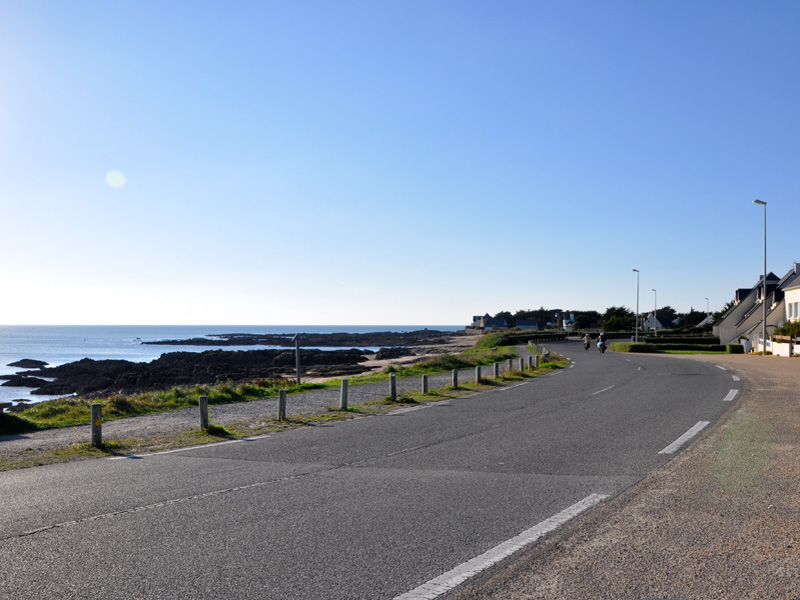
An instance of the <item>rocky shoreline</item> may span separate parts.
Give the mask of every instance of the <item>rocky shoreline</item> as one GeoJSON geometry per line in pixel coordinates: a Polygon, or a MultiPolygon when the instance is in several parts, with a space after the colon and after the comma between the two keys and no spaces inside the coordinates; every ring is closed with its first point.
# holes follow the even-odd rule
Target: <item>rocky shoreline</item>
{"type": "MultiPolygon", "coordinates": [[[[11,365],[27,369],[10,375],[0,376],[3,386],[30,388],[32,395],[78,395],[92,398],[116,394],[122,395],[191,385],[252,382],[262,379],[294,378],[296,371],[296,355],[293,347],[289,349],[227,350],[209,350],[202,352],[174,352],[162,354],[160,358],[147,363],[139,363],[122,360],[96,360],[87,358],[55,367],[48,366],[40,361],[25,359],[11,365]]],[[[462,333],[422,330],[408,333],[328,334],[303,334],[301,342],[304,346],[336,347],[346,342],[348,346],[381,347],[377,353],[352,348],[325,351],[312,348],[300,348],[301,376],[306,379],[353,375],[370,371],[371,365],[380,366],[381,362],[407,359],[435,352],[430,346],[449,344],[462,333]]],[[[253,345],[266,344],[265,339],[275,337],[245,334],[230,334],[223,337],[236,345],[242,345],[242,338],[251,339],[253,345]]],[[[195,340],[183,340],[184,345],[203,345],[189,343],[195,340]]],[[[204,340],[217,346],[219,340],[204,340]]],[[[175,344],[174,340],[157,343],[175,344]]]]}
{"type": "MultiPolygon", "coordinates": [[[[463,334],[463,332],[446,332],[424,329],[410,332],[331,333],[300,333],[299,337],[301,346],[310,347],[336,347],[343,348],[401,346],[416,346],[426,344],[439,344],[446,343],[455,335],[463,334]]],[[[161,345],[218,346],[243,346],[256,345],[286,347],[294,347],[295,343],[292,335],[231,333],[181,340],[161,340],[141,343],[148,345],[161,345]]]]}

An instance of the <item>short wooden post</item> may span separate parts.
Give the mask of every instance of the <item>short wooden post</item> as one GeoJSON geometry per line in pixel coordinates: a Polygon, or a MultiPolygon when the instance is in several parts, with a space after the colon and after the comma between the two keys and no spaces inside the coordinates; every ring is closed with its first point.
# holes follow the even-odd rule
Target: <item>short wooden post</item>
{"type": "Polygon", "coordinates": [[[513,370],[513,359],[508,359],[508,371],[513,370]]]}
{"type": "Polygon", "coordinates": [[[396,379],[396,375],[394,372],[390,374],[390,398],[393,403],[397,400],[396,379]]]}
{"type": "Polygon", "coordinates": [[[495,362],[493,365],[493,376],[496,380],[499,376],[499,363],[495,362]]]}
{"type": "Polygon", "coordinates": [[[429,375],[426,374],[422,375],[422,394],[427,396],[428,392],[428,376],[429,375]]]}
{"type": "Polygon", "coordinates": [[[458,369],[453,369],[452,372],[452,386],[454,389],[458,389],[458,369]]]}
{"type": "Polygon", "coordinates": [[[539,355],[535,355],[534,358],[534,364],[535,368],[539,368],[540,364],[540,359],[539,355]]]}
{"type": "Polygon", "coordinates": [[[519,369],[520,371],[524,371],[524,358],[519,358],[519,369]]]}
{"type": "Polygon", "coordinates": [[[202,430],[208,430],[209,425],[208,401],[207,396],[199,396],[200,421],[200,425],[202,430]]]}
{"type": "Polygon", "coordinates": [[[481,381],[481,366],[476,366],[475,371],[475,382],[479,384],[481,381]]]}
{"type": "Polygon", "coordinates": [[[278,420],[282,421],[286,420],[286,390],[279,390],[278,415],[278,420]]]}
{"type": "Polygon", "coordinates": [[[91,406],[91,418],[92,446],[99,447],[102,445],[102,404],[98,403],[93,403],[91,406]]]}
{"type": "Polygon", "coordinates": [[[531,369],[533,368],[533,356],[530,355],[526,358],[528,358],[528,368],[531,369]]]}
{"type": "Polygon", "coordinates": [[[348,406],[348,379],[344,378],[341,382],[340,403],[340,410],[347,410],[348,406]]]}

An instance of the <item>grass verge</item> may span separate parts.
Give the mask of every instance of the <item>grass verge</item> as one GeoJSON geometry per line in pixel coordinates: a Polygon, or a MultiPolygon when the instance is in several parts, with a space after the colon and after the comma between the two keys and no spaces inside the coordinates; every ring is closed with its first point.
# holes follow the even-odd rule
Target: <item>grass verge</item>
{"type": "MultiPolygon", "coordinates": [[[[341,420],[390,412],[397,408],[451,400],[495,387],[536,377],[570,365],[565,358],[552,354],[549,361],[532,370],[503,372],[497,379],[485,377],[479,382],[462,383],[456,388],[431,389],[428,394],[405,393],[392,403],[387,397],[343,410],[329,408],[315,415],[293,415],[284,421],[267,418],[220,426],[211,424],[207,430],[193,429],[179,431],[166,435],[108,440],[98,449],[86,443],[77,443],[55,449],[30,447],[18,452],[7,452],[0,455],[0,470],[4,470],[108,456],[140,454],[240,439],[341,420]]],[[[210,404],[250,401],[277,396],[279,389],[300,392],[339,385],[339,380],[323,384],[288,385],[284,383],[264,382],[256,384],[201,386],[129,396],[115,396],[102,400],[70,398],[40,403],[19,414],[3,414],[0,418],[0,433],[21,435],[45,429],[89,424],[92,402],[102,402],[104,420],[162,412],[198,405],[199,395],[207,395],[210,404]]],[[[498,348],[488,350],[488,356],[508,357],[509,350],[498,348]]],[[[449,361],[447,368],[441,369],[441,361],[434,359],[430,369],[440,368],[437,372],[450,370],[449,361]]],[[[421,374],[419,370],[411,368],[400,370],[403,375],[421,374]]],[[[476,352],[479,360],[486,360],[487,352],[476,352]]],[[[382,373],[385,380],[389,373],[382,373]]]]}

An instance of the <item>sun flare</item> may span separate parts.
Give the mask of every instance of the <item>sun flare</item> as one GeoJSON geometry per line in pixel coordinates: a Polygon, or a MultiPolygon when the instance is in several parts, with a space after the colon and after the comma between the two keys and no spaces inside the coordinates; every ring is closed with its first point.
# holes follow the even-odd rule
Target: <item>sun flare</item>
{"type": "Polygon", "coordinates": [[[116,170],[112,170],[107,173],[106,177],[106,181],[109,186],[113,188],[120,188],[124,187],[126,183],[126,179],[125,175],[121,172],[116,170]]]}

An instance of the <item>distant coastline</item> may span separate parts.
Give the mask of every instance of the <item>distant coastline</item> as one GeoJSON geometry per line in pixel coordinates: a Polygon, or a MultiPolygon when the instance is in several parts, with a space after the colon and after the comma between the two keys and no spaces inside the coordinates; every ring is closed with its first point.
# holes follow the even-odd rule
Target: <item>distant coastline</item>
{"type": "MultiPolygon", "coordinates": [[[[304,353],[311,350],[358,349],[359,353],[331,362],[339,362],[338,367],[330,363],[333,356],[314,352],[307,363],[317,362],[316,376],[331,375],[338,369],[344,374],[371,370],[379,348],[418,347],[417,353],[427,352],[421,346],[436,346],[464,336],[465,331],[463,326],[383,326],[257,326],[241,328],[230,326],[0,326],[0,375],[5,376],[6,385],[0,387],[0,401],[36,402],[86,388],[90,377],[77,387],[66,383],[62,387],[38,385],[36,365],[41,362],[52,368],[89,359],[96,362],[125,361],[122,371],[136,371],[142,382],[149,380],[136,365],[157,361],[162,356],[177,352],[189,355],[185,360],[191,363],[199,359],[190,355],[215,350],[223,350],[236,356],[235,350],[293,349],[292,335],[300,330],[304,353]],[[38,361],[25,366],[18,366],[21,360],[38,361]],[[248,333],[230,333],[239,330],[248,333]]],[[[63,373],[76,373],[74,368],[59,370],[63,373]]],[[[170,378],[158,377],[163,385],[170,378]]]]}

